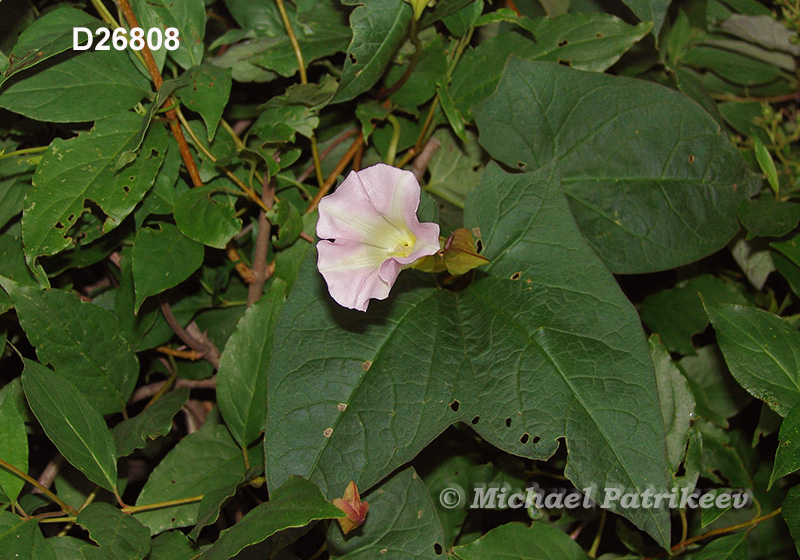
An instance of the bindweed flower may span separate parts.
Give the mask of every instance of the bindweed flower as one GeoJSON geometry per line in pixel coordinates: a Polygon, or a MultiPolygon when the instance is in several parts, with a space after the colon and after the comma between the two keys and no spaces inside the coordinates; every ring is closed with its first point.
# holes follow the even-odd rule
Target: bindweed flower
{"type": "Polygon", "coordinates": [[[439,227],[436,223],[420,223],[416,215],[420,200],[420,187],[413,173],[383,164],[378,164],[357,172],[351,172],[334,193],[323,198],[319,204],[319,220],[317,225],[318,245],[318,268],[325,280],[330,294],[337,303],[348,308],[366,311],[370,299],[385,299],[401,270],[414,264],[417,260],[436,253],[440,250],[439,227]]]}

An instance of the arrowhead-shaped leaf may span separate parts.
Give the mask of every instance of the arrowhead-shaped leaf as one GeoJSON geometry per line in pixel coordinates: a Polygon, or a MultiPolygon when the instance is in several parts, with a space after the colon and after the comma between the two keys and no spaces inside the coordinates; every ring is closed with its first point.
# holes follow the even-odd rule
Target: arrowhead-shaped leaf
{"type": "MultiPolygon", "coordinates": [[[[565,474],[579,487],[617,485],[639,492],[648,487],[666,488],[668,477],[664,430],[654,372],[637,314],[584,240],[571,217],[553,163],[534,173],[510,175],[491,164],[477,190],[466,200],[465,227],[479,226],[490,264],[476,272],[473,284],[459,293],[437,288],[430,277],[405,271],[388,301],[373,302],[366,314],[339,308],[328,295],[310,254],[279,319],[269,380],[266,440],[268,482],[275,487],[294,473],[318,482],[329,497],[336,497],[352,476],[363,491],[410,459],[454,421],[471,422],[480,435],[498,447],[521,456],[544,459],[555,453],[559,438],[565,438],[569,456],[565,474]],[[300,347],[302,352],[280,351],[300,347]]],[[[619,511],[667,545],[670,520],[665,510],[619,511]]]]}
{"type": "Polygon", "coordinates": [[[483,145],[492,156],[515,169],[536,169],[557,157],[563,185],[579,228],[612,271],[619,273],[649,272],[687,264],[722,248],[739,229],[736,208],[761,182],[747,167],[743,159],[721,131],[719,125],[701,107],[679,92],[645,81],[573,70],[557,64],[526,61],[511,57],[495,93],[473,109],[483,145]]]}

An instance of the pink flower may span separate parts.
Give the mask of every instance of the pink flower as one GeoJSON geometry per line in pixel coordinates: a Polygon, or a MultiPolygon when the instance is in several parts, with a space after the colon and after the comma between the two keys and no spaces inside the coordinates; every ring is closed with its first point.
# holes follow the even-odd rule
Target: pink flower
{"type": "Polygon", "coordinates": [[[401,270],[423,257],[435,254],[440,250],[438,225],[434,223],[420,223],[416,214],[420,199],[420,187],[413,173],[383,164],[378,164],[357,172],[351,172],[334,193],[323,198],[319,204],[319,220],[317,225],[318,245],[318,267],[328,286],[329,293],[337,303],[348,308],[366,311],[370,299],[385,299],[401,270]]]}

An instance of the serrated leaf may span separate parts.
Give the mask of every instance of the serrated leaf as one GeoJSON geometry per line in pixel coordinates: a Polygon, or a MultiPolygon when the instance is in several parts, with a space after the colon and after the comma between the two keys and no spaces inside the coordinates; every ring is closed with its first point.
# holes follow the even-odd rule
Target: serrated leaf
{"type": "Polygon", "coordinates": [[[39,18],[20,35],[14,47],[9,54],[9,63],[0,81],[0,85],[6,80],[16,73],[30,68],[56,55],[73,48],[73,27],[84,27],[90,29],[93,33],[96,28],[105,25],[102,21],[90,16],[81,10],[66,6],[60,6],[39,18]]]}
{"type": "Polygon", "coordinates": [[[337,518],[342,516],[342,512],[325,499],[317,486],[313,483],[298,477],[292,477],[272,493],[269,501],[261,504],[249,512],[235,525],[221,534],[219,539],[197,559],[200,560],[226,560],[234,556],[248,546],[262,542],[279,531],[296,527],[302,527],[315,520],[337,518]]]}
{"type": "Polygon", "coordinates": [[[140,229],[134,242],[132,258],[132,265],[135,289],[135,301],[134,309],[137,313],[142,303],[146,298],[160,293],[183,282],[202,265],[204,254],[203,246],[185,236],[174,225],[163,223],[159,229],[145,228],[140,229]]]}
{"type": "Polygon", "coordinates": [[[123,457],[131,454],[134,450],[142,448],[146,445],[147,441],[168,434],[172,426],[172,419],[181,409],[189,397],[189,388],[180,388],[166,394],[132,418],[124,420],[118,424],[111,430],[116,446],[117,457],[123,457]]]}
{"type": "Polygon", "coordinates": [[[191,189],[175,200],[174,216],[177,227],[185,236],[199,243],[220,249],[224,249],[229,241],[241,230],[242,222],[236,215],[235,198],[226,193],[220,193],[219,189],[208,185],[191,189]]]}
{"type": "Polygon", "coordinates": [[[771,408],[784,417],[800,402],[800,367],[796,350],[800,345],[800,333],[777,316],[761,309],[731,305],[719,305],[706,308],[716,333],[718,342],[730,370],[740,385],[755,397],[766,402],[771,408]]]}
{"type": "Polygon", "coordinates": [[[15,559],[46,560],[56,560],[56,555],[49,542],[45,540],[36,520],[32,519],[23,519],[7,511],[0,511],[0,546],[7,557],[15,559]]]}
{"type": "MultiPolygon", "coordinates": [[[[202,429],[183,438],[153,470],[137,499],[136,506],[203,495],[208,492],[237,483],[246,472],[242,450],[231,437],[226,427],[221,425],[206,425],[202,429]]],[[[196,522],[199,502],[133,514],[137,519],[150,529],[152,536],[167,529],[192,525],[196,522]]],[[[251,462],[258,457],[255,453],[251,453],[251,462]]]]}
{"type": "Polygon", "coordinates": [[[453,552],[459,558],[466,560],[487,560],[505,557],[514,558],[520,560],[586,560],[586,555],[579,545],[565,533],[558,529],[547,524],[534,522],[529,528],[520,523],[507,523],[492,530],[480,538],[466,545],[454,547],[453,552]]]}
{"type": "Polygon", "coordinates": [[[107,503],[95,502],[81,510],[76,522],[87,530],[91,539],[96,542],[99,546],[87,544],[81,548],[85,560],[141,560],[150,551],[150,536],[148,530],[139,521],[107,503]]]}
{"type": "Polygon", "coordinates": [[[534,169],[556,156],[573,214],[582,232],[613,273],[650,272],[686,264],[722,248],[739,229],[735,208],[760,185],[711,116],[681,94],[653,83],[601,74],[579,72],[562,66],[510,58],[496,92],[474,109],[482,146],[497,159],[516,169],[534,169]]]}
{"type": "Polygon", "coordinates": [[[116,173],[115,169],[119,155],[134,146],[142,119],[133,113],[123,113],[97,122],[91,131],[68,140],[57,139],[52,142],[37,168],[32,186],[26,195],[22,224],[23,239],[28,262],[33,263],[37,257],[53,255],[76,244],[75,234],[69,231],[87,210],[89,201],[97,205],[106,215],[101,234],[116,228],[139,202],[152,185],[165,156],[167,145],[167,136],[163,127],[155,127],[149,131],[140,155],[134,162],[116,173]]]}
{"type": "MultiPolygon", "coordinates": [[[[566,473],[577,487],[620,485],[627,488],[666,487],[668,478],[663,426],[655,377],[637,314],[577,231],[559,187],[557,172],[552,164],[534,173],[511,175],[490,164],[479,188],[468,197],[464,225],[480,228],[487,258],[491,261],[469,287],[459,292],[437,289],[426,275],[403,272],[389,300],[373,302],[366,314],[340,308],[328,297],[311,251],[279,319],[274,342],[280,348],[304,347],[304,353],[276,352],[270,368],[266,438],[268,483],[278,485],[291,474],[306,476],[321,484],[329,497],[337,496],[352,476],[363,491],[408,460],[453,422],[480,419],[474,429],[492,444],[515,455],[544,459],[556,452],[558,438],[565,437],[569,451],[566,473]],[[637,402],[636,421],[630,420],[629,402],[637,402]],[[616,466],[596,470],[598,457],[616,466]],[[635,451],[622,442],[638,441],[635,451]]],[[[619,511],[663,543],[668,539],[668,513],[661,510],[619,511]]]]}
{"type": "Polygon", "coordinates": [[[189,69],[184,75],[191,82],[179,92],[181,101],[190,109],[200,114],[206,126],[209,141],[213,140],[221,117],[229,98],[232,82],[230,70],[221,68],[210,64],[203,64],[189,69]]]}
{"type": "Polygon", "coordinates": [[[688,433],[691,420],[695,414],[695,401],[689,386],[688,380],[682,375],[671,359],[668,352],[657,335],[651,335],[648,341],[652,358],[654,363],[659,394],[666,433],[667,454],[672,472],[676,473],[681,463],[687,443],[688,433]]]}
{"type": "Polygon", "coordinates": [[[42,290],[21,285],[0,276],[0,284],[10,296],[29,341],[36,347],[37,355],[42,362],[49,363],[57,368],[57,373],[52,375],[65,379],[80,391],[81,395],[101,414],[120,411],[127,401],[138,379],[139,368],[138,361],[128,342],[122,335],[113,314],[91,303],[83,302],[76,296],[60,290],[42,290]]]}
{"type": "Polygon", "coordinates": [[[768,486],[769,490],[775,481],[800,469],[800,406],[794,406],[786,416],[781,425],[779,433],[779,442],[773,467],[768,486]]]}
{"type": "MultiPolygon", "coordinates": [[[[5,397],[0,404],[0,457],[26,474],[28,470],[28,442],[25,424],[17,404],[17,400],[12,393],[6,393],[5,397]]],[[[16,501],[25,481],[4,469],[0,469],[0,488],[12,503],[16,501]]]]}
{"type": "Polygon", "coordinates": [[[272,352],[272,343],[276,320],[285,300],[285,282],[277,278],[259,301],[250,307],[240,321],[227,343],[221,356],[217,379],[217,396],[219,407],[228,427],[240,446],[245,447],[263,431],[266,414],[266,402],[267,380],[272,352]]]}
{"type": "Polygon", "coordinates": [[[332,103],[338,103],[350,100],[369,89],[378,82],[398,49],[405,40],[413,14],[410,4],[404,0],[372,0],[368,3],[361,0],[343,0],[343,4],[359,6],[350,14],[350,23],[353,30],[353,38],[347,50],[345,62],[338,90],[332,103]]]}
{"type": "Polygon", "coordinates": [[[328,532],[328,545],[331,558],[363,559],[378,558],[385,554],[383,550],[402,550],[404,557],[418,559],[435,559],[440,557],[436,552],[436,547],[444,548],[444,533],[432,500],[427,488],[413,468],[407,468],[389,478],[364,498],[370,504],[363,527],[344,537],[338,524],[332,524],[328,532]]]}
{"type": "Polygon", "coordinates": [[[13,112],[38,120],[52,122],[84,122],[106,118],[131,108],[150,92],[150,83],[134,66],[127,53],[112,49],[108,51],[85,51],[78,54],[63,53],[37,65],[34,69],[11,77],[0,86],[0,106],[13,112]]]}
{"type": "Polygon", "coordinates": [[[31,360],[23,359],[25,366],[22,376],[23,387],[30,407],[47,435],[67,461],[80,470],[93,482],[110,491],[116,492],[117,473],[116,458],[113,438],[102,417],[89,403],[76,387],[49,369],[31,360]]]}
{"type": "Polygon", "coordinates": [[[202,62],[204,50],[205,22],[205,3],[201,0],[132,0],[131,5],[141,27],[146,30],[153,28],[160,29],[166,41],[166,29],[172,27],[177,29],[179,33],[178,39],[179,45],[176,50],[169,50],[168,55],[179,65],[185,69],[198,65],[202,62]]]}

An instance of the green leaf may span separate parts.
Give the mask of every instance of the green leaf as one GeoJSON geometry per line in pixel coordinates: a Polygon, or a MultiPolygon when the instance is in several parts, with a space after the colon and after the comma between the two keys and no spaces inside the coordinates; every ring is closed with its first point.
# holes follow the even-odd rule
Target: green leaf
{"type": "Polygon", "coordinates": [[[439,83],[437,90],[442,108],[449,123],[453,131],[460,140],[466,141],[465,126],[465,120],[456,107],[451,96],[448,88],[439,83]]]}
{"type": "MultiPolygon", "coordinates": [[[[696,46],[689,51],[683,59],[683,63],[697,68],[709,70],[726,80],[744,86],[753,86],[765,84],[781,78],[784,74],[780,67],[773,63],[759,60],[747,54],[728,50],[719,44],[715,46],[707,45],[696,46]]],[[[778,55],[781,57],[789,55],[778,55]]]]}
{"type": "MultiPolygon", "coordinates": [[[[24,258],[23,247],[21,239],[8,235],[0,235],[0,269],[3,275],[21,284],[28,286],[38,286],[36,280],[27,265],[24,258]]],[[[9,296],[4,292],[0,290],[0,313],[3,313],[13,306],[9,296]]]]}
{"type": "Polygon", "coordinates": [[[181,532],[176,530],[163,533],[154,538],[151,542],[150,553],[147,560],[191,560],[197,556],[197,551],[187,537],[181,532]]]}
{"type": "Polygon", "coordinates": [[[117,473],[116,458],[113,438],[102,417],[90,404],[76,387],[49,369],[31,360],[23,359],[25,366],[22,376],[23,385],[29,405],[47,435],[67,461],[80,470],[93,482],[110,491],[116,492],[117,473]]]}
{"type": "Polygon", "coordinates": [[[535,35],[536,41],[532,41],[528,35],[514,31],[502,33],[465,52],[453,75],[451,93],[457,107],[465,117],[471,118],[471,108],[495,91],[508,57],[512,55],[529,60],[539,60],[565,63],[577,69],[602,72],[614,64],[621,56],[646,35],[650,28],[650,24],[628,25],[612,15],[575,13],[552,18],[523,19],[526,29],[535,35]]]}
{"type": "Polygon", "coordinates": [[[189,397],[189,388],[180,388],[169,392],[147,407],[135,417],[124,420],[115,426],[111,431],[115,442],[117,457],[127,456],[137,449],[143,448],[149,440],[165,435],[169,432],[172,426],[172,419],[181,409],[189,397]]]}
{"type": "Polygon", "coordinates": [[[228,486],[217,488],[205,494],[199,504],[196,524],[188,536],[193,540],[197,540],[203,528],[216,522],[219,517],[221,509],[225,502],[236,494],[238,487],[248,481],[248,476],[245,475],[235,482],[231,480],[228,486]]]}
{"type": "Polygon", "coordinates": [[[33,166],[22,164],[18,158],[8,158],[0,161],[0,228],[4,227],[14,218],[22,212],[23,201],[31,182],[33,166]]]}
{"type": "Polygon", "coordinates": [[[474,109],[482,144],[494,158],[516,169],[536,169],[556,156],[573,213],[584,235],[614,273],[650,272],[689,263],[722,248],[739,229],[736,208],[760,183],[708,113],[681,94],[652,83],[614,76],[579,72],[560,66],[511,58],[495,93],[474,109]]]}
{"type": "Polygon", "coordinates": [[[139,521],[107,503],[95,502],[81,510],[76,522],[87,530],[91,539],[100,546],[95,546],[88,544],[84,545],[81,550],[86,560],[141,560],[150,551],[150,536],[148,530],[139,521]]]}
{"type": "Polygon", "coordinates": [[[209,64],[203,64],[191,68],[183,75],[190,80],[189,85],[180,91],[181,101],[190,109],[200,114],[206,125],[209,141],[213,140],[220,120],[229,98],[232,82],[230,69],[225,69],[209,64]]]}
{"type": "MultiPolygon", "coordinates": [[[[7,393],[5,397],[0,404],[0,457],[26,474],[28,470],[28,445],[27,434],[24,421],[18,407],[17,401],[11,393],[7,393]]],[[[16,502],[25,481],[4,469],[0,469],[0,488],[3,492],[12,502],[16,502]]]]}
{"type": "Polygon", "coordinates": [[[732,438],[736,436],[735,432],[726,431],[702,419],[695,420],[695,425],[702,435],[703,446],[702,453],[702,476],[719,484],[742,488],[752,488],[753,484],[748,467],[744,463],[743,457],[732,438]]]}
{"type": "Polygon", "coordinates": [[[21,285],[0,276],[0,283],[10,296],[29,341],[36,347],[40,361],[52,364],[58,371],[53,375],[66,380],[79,390],[80,394],[101,414],[120,411],[127,401],[138,379],[139,368],[138,361],[128,342],[122,335],[114,315],[94,304],[83,302],[76,296],[60,290],[42,290],[21,285]]]}
{"type": "Polygon", "coordinates": [[[236,217],[235,198],[229,194],[220,192],[220,189],[210,185],[192,188],[175,200],[174,216],[177,227],[188,238],[208,246],[224,249],[229,241],[241,230],[242,223],[240,219],[236,217]]]}
{"type": "Polygon", "coordinates": [[[86,542],[75,537],[65,536],[47,538],[47,543],[51,545],[55,553],[56,560],[85,560],[81,552],[81,548],[86,542]]]}
{"type": "Polygon", "coordinates": [[[142,303],[146,298],[160,293],[183,282],[202,265],[204,257],[203,246],[185,236],[173,225],[165,223],[160,225],[159,229],[143,228],[138,232],[133,246],[132,265],[135,288],[135,311],[138,311],[142,303]]]}
{"type": "Polygon", "coordinates": [[[448,130],[440,129],[432,136],[442,143],[440,147],[433,155],[429,163],[430,179],[424,187],[426,191],[462,209],[468,194],[478,186],[484,168],[489,158],[477,142],[477,135],[470,130],[466,130],[466,142],[461,142],[448,130]]]}
{"type": "Polygon", "coordinates": [[[789,491],[784,499],[782,507],[782,515],[789,529],[791,535],[795,542],[795,546],[798,553],[800,553],[800,486],[793,486],[789,491]]]}
{"type": "Polygon", "coordinates": [[[326,79],[320,84],[297,84],[289,87],[284,95],[274,97],[260,107],[261,113],[251,128],[252,132],[256,134],[263,140],[271,143],[294,142],[296,132],[310,139],[319,124],[318,112],[331,101],[336,90],[336,82],[331,79],[326,79]]]}
{"type": "Polygon", "coordinates": [[[70,230],[88,209],[88,200],[97,205],[107,215],[100,234],[116,228],[149,190],[163,162],[167,146],[167,136],[163,127],[155,127],[149,131],[140,155],[133,163],[115,173],[117,161],[122,152],[133,148],[142,119],[132,113],[124,113],[97,122],[91,131],[68,140],[57,139],[53,141],[36,170],[32,187],[26,196],[22,226],[27,262],[32,263],[38,256],[55,254],[77,243],[75,236],[70,230]]]}
{"type": "Polygon", "coordinates": [[[731,509],[733,503],[732,499],[722,498],[722,504],[728,503],[724,507],[720,507],[717,505],[717,501],[721,495],[730,494],[734,490],[730,488],[716,488],[710,490],[704,494],[715,496],[711,506],[706,508],[701,507],[701,524],[700,522],[701,527],[706,527],[721,517],[726,512],[731,509]]]}
{"type": "Polygon", "coordinates": [[[369,504],[369,509],[363,526],[345,537],[338,524],[333,524],[328,532],[328,545],[331,558],[366,559],[383,557],[383,550],[403,550],[403,557],[419,559],[437,558],[436,549],[443,550],[444,536],[442,526],[427,488],[412,468],[407,468],[389,478],[364,498],[369,504]]]}
{"type": "Polygon", "coordinates": [[[0,86],[0,107],[33,119],[51,122],[81,122],[102,119],[129,109],[149,93],[151,84],[134,66],[127,53],[113,49],[107,51],[85,51],[78,54],[64,53],[39,64],[33,69],[10,78],[0,86]]]}
{"type": "Polygon", "coordinates": [[[747,533],[737,533],[739,534],[727,535],[715,539],[704,547],[700,552],[692,556],[692,560],[746,560],[750,558],[746,541],[747,533]]]}
{"type": "Polygon", "coordinates": [[[38,560],[56,560],[55,552],[49,542],[45,540],[36,520],[31,519],[25,520],[7,511],[0,511],[0,547],[7,558],[38,560]]]}
{"type": "Polygon", "coordinates": [[[771,15],[753,15],[731,14],[725,21],[721,22],[720,27],[723,31],[752,43],[757,44],[769,50],[775,50],[785,52],[795,56],[800,56],[800,46],[796,43],[797,33],[792,31],[771,15]]]}
{"type": "Polygon", "coordinates": [[[219,407],[228,427],[240,446],[245,447],[263,431],[266,414],[266,402],[267,380],[272,352],[272,342],[276,321],[285,300],[285,283],[277,278],[259,301],[250,307],[240,321],[227,343],[221,356],[217,379],[217,396],[219,407]]]}
{"type": "Polygon", "coordinates": [[[670,4],[670,0],[623,0],[623,3],[632,10],[639,20],[653,23],[652,34],[657,40],[663,23],[665,19],[667,10],[670,4]]]}
{"type": "MultiPolygon", "coordinates": [[[[431,99],[436,92],[438,82],[443,82],[446,78],[448,64],[441,37],[437,34],[423,49],[412,72],[400,89],[391,95],[392,102],[411,111],[415,111],[418,106],[431,99]]],[[[391,66],[386,75],[384,82],[389,87],[396,83],[407,70],[409,62],[408,57],[404,64],[391,66]]]]}
{"type": "MultiPolygon", "coordinates": [[[[206,425],[202,429],[183,438],[167,455],[153,471],[138,497],[136,505],[149,504],[200,496],[219,488],[227,487],[238,482],[246,471],[242,450],[231,437],[226,427],[221,425],[206,425]]],[[[199,502],[136,513],[134,517],[148,527],[153,535],[168,529],[192,525],[196,522],[199,502]]],[[[258,458],[253,452],[251,462],[258,458]]]]}
{"type": "Polygon", "coordinates": [[[766,147],[758,138],[754,138],[755,154],[759,165],[762,171],[766,176],[769,184],[774,192],[777,196],[779,192],[779,185],[777,171],[772,157],[766,147]]]}
{"type": "MultiPolygon", "coordinates": [[[[459,292],[437,289],[429,276],[403,272],[389,300],[372,302],[367,314],[340,308],[328,297],[311,251],[278,321],[275,348],[305,348],[301,353],[275,352],[269,373],[266,439],[268,483],[274,487],[293,474],[311,477],[330,498],[340,493],[351,476],[364,491],[415,455],[451,423],[478,419],[473,428],[491,444],[515,455],[540,459],[550,457],[558,448],[558,438],[566,438],[569,457],[565,473],[577,487],[620,485],[626,488],[666,487],[668,475],[663,423],[654,372],[637,314],[576,229],[559,184],[557,172],[552,164],[534,173],[511,175],[490,164],[479,187],[467,198],[464,225],[480,227],[486,255],[491,261],[469,287],[459,292]],[[637,422],[629,422],[629,403],[637,402],[637,422]],[[624,443],[637,440],[636,450],[624,443]]],[[[669,525],[667,511],[642,509],[619,511],[665,544],[669,525]]]]}
{"type": "Polygon", "coordinates": [[[775,460],[769,482],[768,489],[772,487],[773,483],[777,480],[800,469],[800,406],[794,406],[786,416],[781,425],[779,436],[779,444],[776,454],[775,460]]]}
{"type": "Polygon", "coordinates": [[[658,335],[653,334],[648,340],[652,358],[654,363],[662,413],[666,430],[666,438],[667,454],[672,473],[676,473],[681,463],[687,443],[688,433],[691,420],[695,414],[695,400],[690,389],[688,381],[680,372],[677,367],[672,361],[666,348],[662,345],[658,335]]]}
{"type": "Polygon", "coordinates": [[[737,288],[710,274],[704,274],[680,283],[676,287],[661,291],[646,297],[640,305],[640,314],[644,323],[651,331],[659,334],[664,345],[669,351],[691,356],[696,353],[691,337],[704,331],[709,323],[703,304],[714,305],[722,303],[748,304],[747,300],[737,288]]]}
{"type": "Polygon", "coordinates": [[[248,546],[259,543],[280,531],[290,528],[303,527],[315,520],[343,517],[343,513],[324,498],[318,487],[313,483],[298,477],[292,477],[272,493],[269,501],[259,505],[232,527],[221,534],[219,539],[200,556],[198,560],[226,560],[234,556],[248,546]]]}
{"type": "Polygon", "coordinates": [[[507,557],[522,560],[586,560],[587,556],[580,546],[566,534],[560,530],[547,524],[534,522],[529,528],[520,523],[507,523],[492,530],[479,539],[466,545],[454,547],[453,552],[459,558],[465,560],[487,560],[507,557]]]}
{"type": "Polygon", "coordinates": [[[753,400],[736,382],[731,375],[726,366],[724,358],[716,345],[710,345],[697,349],[697,356],[687,356],[681,359],[678,363],[688,379],[690,386],[695,397],[698,414],[722,427],[727,428],[728,424],[727,420],[742,410],[753,400]]]}
{"type": "Polygon", "coordinates": [[[344,5],[359,5],[350,15],[350,23],[353,30],[353,38],[348,49],[339,88],[332,102],[338,103],[350,100],[369,89],[378,82],[398,49],[405,40],[413,14],[410,4],[404,0],[372,0],[368,3],[361,0],[343,0],[344,5]]]}
{"type": "Polygon", "coordinates": [[[784,417],[800,402],[800,367],[796,350],[800,345],[800,333],[777,316],[764,310],[734,305],[720,305],[706,308],[717,335],[717,340],[730,370],[740,385],[755,397],[766,402],[771,408],[784,417]]]}
{"type": "Polygon", "coordinates": [[[272,240],[277,249],[283,249],[289,246],[295,242],[303,230],[303,218],[295,206],[289,201],[282,200],[276,203],[270,216],[269,216],[273,223],[279,227],[278,233],[272,240]]]}
{"type": "Polygon", "coordinates": [[[775,200],[768,197],[762,197],[752,201],[743,201],[738,208],[738,215],[739,219],[748,231],[747,240],[757,237],[780,237],[794,230],[800,220],[800,204],[775,200]]]}
{"type": "Polygon", "coordinates": [[[80,10],[65,6],[60,6],[39,18],[20,35],[14,47],[9,54],[9,64],[0,80],[0,85],[7,79],[18,72],[25,70],[56,55],[73,48],[73,27],[85,27],[93,31],[105,23],[80,10]]]}
{"type": "Polygon", "coordinates": [[[142,29],[159,28],[162,32],[162,36],[166,38],[166,29],[172,27],[177,29],[179,33],[177,50],[168,51],[169,56],[179,65],[185,69],[198,65],[202,62],[204,50],[205,22],[205,3],[201,0],[131,0],[131,6],[142,29]]]}

